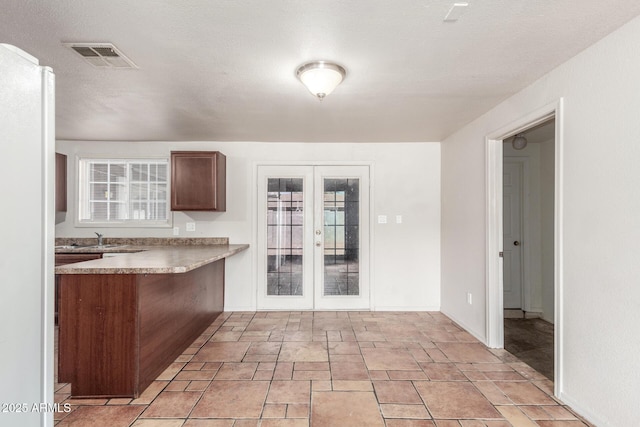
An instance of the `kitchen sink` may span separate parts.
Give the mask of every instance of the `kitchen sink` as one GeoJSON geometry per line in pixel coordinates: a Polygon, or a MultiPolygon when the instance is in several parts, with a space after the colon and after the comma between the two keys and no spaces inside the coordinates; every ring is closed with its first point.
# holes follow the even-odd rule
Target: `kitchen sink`
{"type": "Polygon", "coordinates": [[[69,249],[69,250],[76,249],[110,249],[114,248],[125,247],[129,245],[110,244],[106,244],[104,245],[63,245],[55,246],[55,250],[62,249],[64,250],[69,249]]]}
{"type": "Polygon", "coordinates": [[[96,245],[78,245],[72,244],[74,245],[63,245],[55,246],[55,249],[74,249],[87,248],[95,246],[96,245]]]}

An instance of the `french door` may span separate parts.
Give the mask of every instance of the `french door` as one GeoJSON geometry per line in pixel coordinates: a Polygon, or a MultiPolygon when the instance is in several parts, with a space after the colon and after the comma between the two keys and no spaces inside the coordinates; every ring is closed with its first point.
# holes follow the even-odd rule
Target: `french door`
{"type": "Polygon", "coordinates": [[[257,304],[259,309],[280,309],[293,310],[316,309],[369,309],[369,166],[258,166],[258,289],[257,304]]]}

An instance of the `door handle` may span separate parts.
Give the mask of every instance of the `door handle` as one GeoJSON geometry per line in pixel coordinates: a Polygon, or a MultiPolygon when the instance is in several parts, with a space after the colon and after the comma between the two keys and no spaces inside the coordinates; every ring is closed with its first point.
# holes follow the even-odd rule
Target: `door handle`
{"type": "Polygon", "coordinates": [[[520,244],[520,242],[516,240],[516,241],[513,242],[514,247],[515,246],[519,246],[520,244]]]}
{"type": "Polygon", "coordinates": [[[322,242],[318,241],[314,244],[318,247],[320,247],[322,244],[322,242]]]}

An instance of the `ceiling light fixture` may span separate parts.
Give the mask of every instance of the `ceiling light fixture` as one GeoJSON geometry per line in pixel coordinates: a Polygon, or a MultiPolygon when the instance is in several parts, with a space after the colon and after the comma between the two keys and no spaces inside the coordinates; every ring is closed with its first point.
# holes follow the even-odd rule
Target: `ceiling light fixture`
{"type": "Polygon", "coordinates": [[[528,142],[526,138],[523,133],[520,133],[515,136],[512,141],[512,147],[516,150],[520,150],[524,149],[527,145],[528,142]]]}
{"type": "Polygon", "coordinates": [[[341,65],[326,61],[313,61],[302,65],[296,70],[296,75],[309,91],[321,101],[337,87],[342,82],[346,75],[345,69],[341,65]]]}

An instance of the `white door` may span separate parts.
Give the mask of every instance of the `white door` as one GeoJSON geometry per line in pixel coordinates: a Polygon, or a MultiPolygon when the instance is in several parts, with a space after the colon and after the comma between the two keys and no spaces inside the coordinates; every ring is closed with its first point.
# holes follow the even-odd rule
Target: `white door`
{"type": "Polygon", "coordinates": [[[522,270],[522,243],[521,239],[522,229],[522,181],[523,167],[521,163],[515,162],[505,162],[503,169],[503,292],[503,305],[505,309],[523,309],[522,292],[523,275],[522,270]]]}
{"type": "Polygon", "coordinates": [[[369,309],[369,238],[369,166],[258,166],[258,289],[257,304],[259,309],[283,309],[292,310],[315,309],[369,309]]]}

